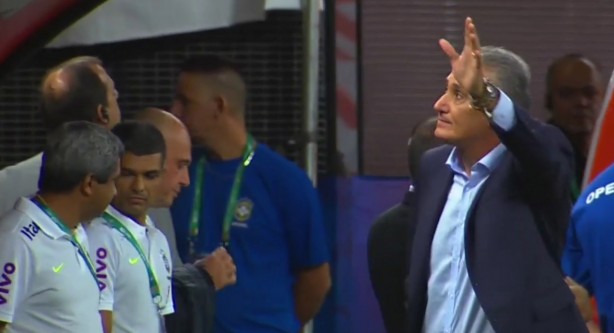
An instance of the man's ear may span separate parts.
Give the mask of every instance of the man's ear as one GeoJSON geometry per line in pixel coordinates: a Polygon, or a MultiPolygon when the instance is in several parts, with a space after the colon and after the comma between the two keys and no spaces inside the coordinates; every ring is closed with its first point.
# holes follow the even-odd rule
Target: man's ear
{"type": "Polygon", "coordinates": [[[108,110],[105,106],[101,105],[98,105],[96,118],[97,116],[97,122],[105,126],[108,126],[109,122],[109,114],[108,110]]]}
{"type": "Polygon", "coordinates": [[[215,108],[215,116],[217,117],[224,113],[228,111],[229,108],[229,104],[225,96],[221,95],[217,95],[213,97],[213,101],[215,108]]]}
{"type": "Polygon", "coordinates": [[[92,196],[93,192],[93,188],[95,180],[92,174],[88,174],[81,183],[80,188],[81,194],[84,196],[88,197],[92,196]]]}

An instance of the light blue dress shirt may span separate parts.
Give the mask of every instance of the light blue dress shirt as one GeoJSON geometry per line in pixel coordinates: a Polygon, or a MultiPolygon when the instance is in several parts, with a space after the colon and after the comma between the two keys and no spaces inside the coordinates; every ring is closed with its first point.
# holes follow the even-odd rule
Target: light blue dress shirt
{"type": "MultiPolygon", "coordinates": [[[[428,282],[428,299],[423,329],[423,333],[495,333],[477,298],[467,272],[465,253],[465,226],[468,212],[477,194],[492,172],[500,162],[506,150],[504,144],[500,144],[471,167],[471,175],[466,174],[457,149],[453,149],[446,163],[454,173],[453,181],[432,242],[430,265],[430,276],[428,282]]],[[[513,104],[507,95],[501,92],[500,100],[493,112],[493,122],[505,130],[511,129],[516,121],[513,104]]]]}

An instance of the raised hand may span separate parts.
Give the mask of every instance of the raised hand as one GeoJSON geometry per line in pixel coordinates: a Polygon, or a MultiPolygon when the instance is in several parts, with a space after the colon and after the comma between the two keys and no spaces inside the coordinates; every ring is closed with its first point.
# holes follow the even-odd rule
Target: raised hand
{"type": "Polygon", "coordinates": [[[207,271],[213,281],[216,291],[222,289],[227,286],[232,285],[236,283],[236,267],[230,254],[223,247],[219,247],[214,252],[199,260],[195,264],[195,265],[207,271]]]}
{"type": "Polygon", "coordinates": [[[465,21],[464,38],[464,46],[460,55],[456,51],[452,45],[446,39],[440,39],[439,44],[444,53],[449,57],[453,76],[461,87],[475,97],[481,95],[483,91],[483,75],[481,63],[480,43],[477,31],[472,19],[468,16],[465,21]]]}

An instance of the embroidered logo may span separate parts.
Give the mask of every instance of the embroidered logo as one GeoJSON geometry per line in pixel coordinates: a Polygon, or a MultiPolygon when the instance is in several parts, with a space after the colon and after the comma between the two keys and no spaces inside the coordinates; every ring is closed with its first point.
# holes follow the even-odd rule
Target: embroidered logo
{"type": "Polygon", "coordinates": [[[10,262],[4,265],[3,270],[0,281],[0,305],[6,304],[8,302],[5,296],[7,296],[11,293],[9,288],[12,283],[11,277],[15,273],[16,269],[16,265],[10,262]]]}
{"type": "Polygon", "coordinates": [[[107,267],[105,261],[108,255],[107,249],[100,247],[96,252],[97,259],[96,260],[96,275],[98,279],[98,283],[100,291],[104,290],[106,288],[106,284],[103,280],[107,279],[107,275],[105,271],[106,271],[107,267]]]}
{"type": "Polygon", "coordinates": [[[236,220],[232,225],[246,227],[247,222],[251,217],[253,209],[254,204],[250,199],[246,198],[241,198],[237,203],[234,215],[234,219],[236,220]]]}
{"type": "Polygon", "coordinates": [[[63,270],[64,264],[65,263],[61,263],[60,265],[52,267],[53,272],[55,273],[59,273],[63,270]]]}
{"type": "Polygon", "coordinates": [[[139,257],[134,257],[136,258],[129,258],[129,263],[132,265],[136,265],[139,261],[139,257]]]}

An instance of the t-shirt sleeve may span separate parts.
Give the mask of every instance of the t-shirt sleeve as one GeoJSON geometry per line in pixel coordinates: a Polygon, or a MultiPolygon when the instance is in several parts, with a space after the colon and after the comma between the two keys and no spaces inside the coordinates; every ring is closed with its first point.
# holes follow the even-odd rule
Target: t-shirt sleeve
{"type": "Polygon", "coordinates": [[[115,281],[117,274],[121,249],[119,243],[114,240],[112,235],[113,231],[101,223],[94,222],[87,230],[87,234],[90,250],[90,255],[95,266],[100,289],[100,297],[99,310],[104,311],[113,311],[114,297],[114,291],[115,281]]]}
{"type": "Polygon", "coordinates": [[[326,263],[329,259],[324,227],[323,214],[318,195],[308,177],[300,169],[290,169],[283,177],[279,177],[281,191],[279,199],[282,217],[288,239],[288,244],[290,252],[291,268],[297,270],[312,268],[326,263]]]}
{"type": "Polygon", "coordinates": [[[0,322],[12,323],[14,316],[16,310],[27,296],[30,289],[30,279],[34,276],[33,259],[30,250],[22,237],[11,233],[0,236],[0,322]]]}
{"type": "MultiPolygon", "coordinates": [[[[166,315],[174,313],[174,309],[173,296],[171,276],[173,269],[173,263],[170,259],[168,263],[169,267],[169,272],[167,277],[163,277],[168,281],[168,287],[166,291],[167,295],[167,302],[164,308],[159,312],[163,315],[166,315]]],[[[164,248],[167,254],[170,255],[170,247],[164,235],[161,233],[162,240],[164,243],[164,248]]]]}

